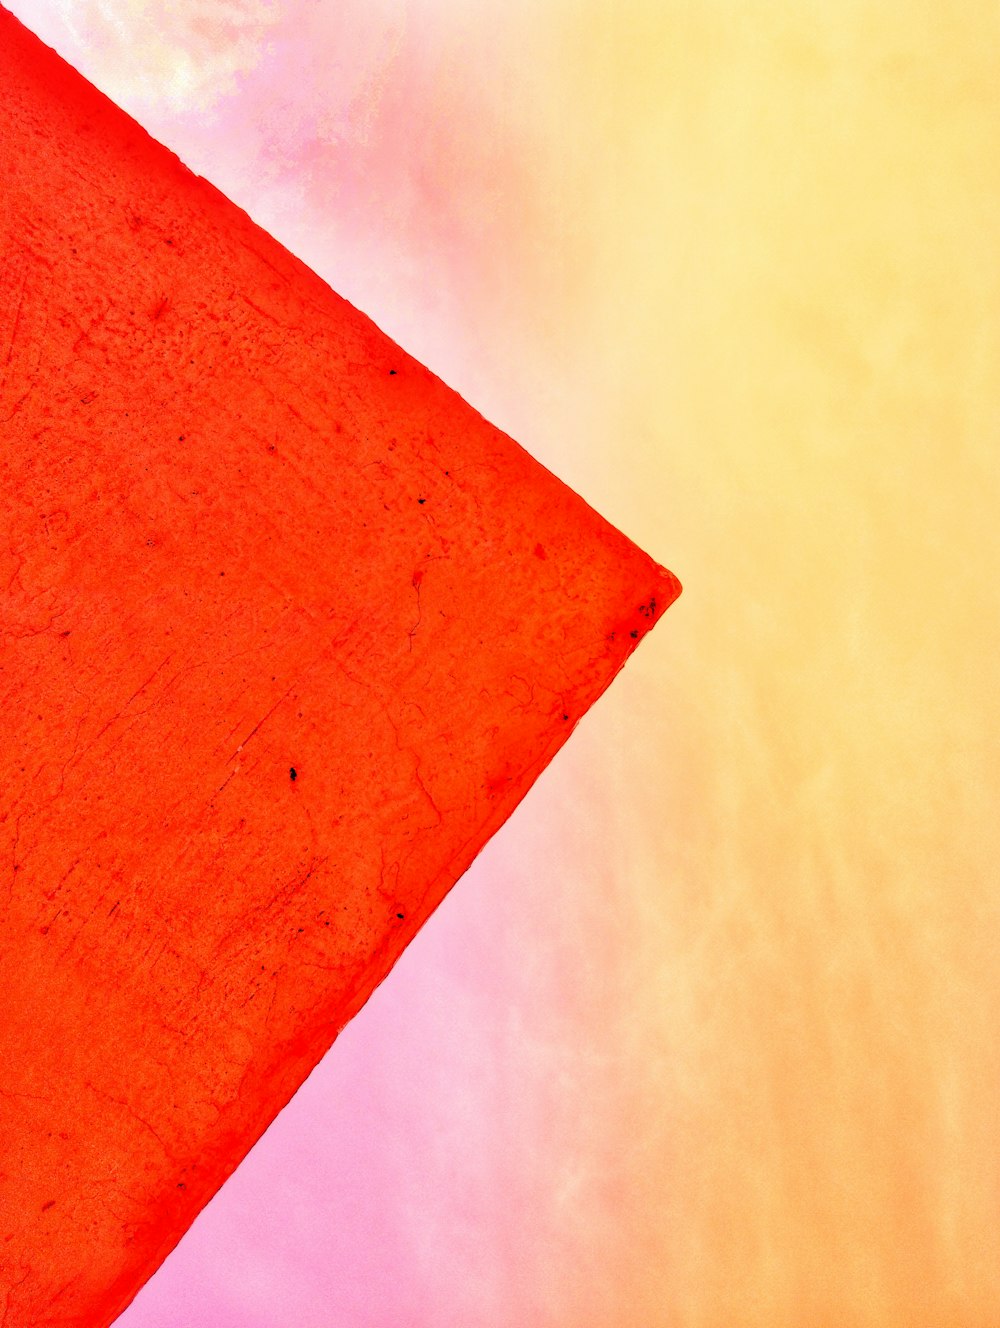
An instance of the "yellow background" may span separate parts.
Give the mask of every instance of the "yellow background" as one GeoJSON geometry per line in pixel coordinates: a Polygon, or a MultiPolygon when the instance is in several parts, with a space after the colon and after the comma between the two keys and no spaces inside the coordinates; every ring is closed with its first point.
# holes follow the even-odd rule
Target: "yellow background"
{"type": "Polygon", "coordinates": [[[625,445],[595,450],[590,492],[612,496],[604,508],[677,571],[686,589],[629,678],[649,716],[631,754],[648,764],[644,790],[623,812],[645,890],[628,939],[643,979],[629,993],[661,1109],[648,1108],[627,1218],[651,1239],[648,1264],[629,1264],[635,1322],[688,1326],[981,1325],[1000,1322],[1000,1068],[998,647],[1000,643],[1000,267],[1000,9],[984,3],[705,3],[585,7],[563,25],[580,144],[569,183],[590,272],[584,302],[605,379],[606,431],[625,445]]]}

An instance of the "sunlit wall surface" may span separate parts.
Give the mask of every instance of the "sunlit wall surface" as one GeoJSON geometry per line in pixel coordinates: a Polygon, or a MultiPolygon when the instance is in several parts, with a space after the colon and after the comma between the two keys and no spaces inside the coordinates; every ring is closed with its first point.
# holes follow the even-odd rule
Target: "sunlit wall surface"
{"type": "Polygon", "coordinates": [[[734,1328],[977,1328],[1000,1319],[1000,389],[1000,14],[981,0],[950,6],[925,0],[656,0],[505,0],[4,0],[38,34],[683,580],[686,592],[277,1122],[120,1321],[124,1328],[734,1328]]]}

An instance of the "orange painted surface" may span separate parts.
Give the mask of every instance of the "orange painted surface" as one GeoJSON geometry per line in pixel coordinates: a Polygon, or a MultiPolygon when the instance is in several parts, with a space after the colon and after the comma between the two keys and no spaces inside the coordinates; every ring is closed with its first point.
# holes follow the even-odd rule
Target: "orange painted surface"
{"type": "Polygon", "coordinates": [[[679,590],[677,582],[408,355],[0,10],[0,745],[2,1015],[0,1021],[0,1322],[7,1328],[108,1324],[124,1307],[274,1117],[679,590]]]}

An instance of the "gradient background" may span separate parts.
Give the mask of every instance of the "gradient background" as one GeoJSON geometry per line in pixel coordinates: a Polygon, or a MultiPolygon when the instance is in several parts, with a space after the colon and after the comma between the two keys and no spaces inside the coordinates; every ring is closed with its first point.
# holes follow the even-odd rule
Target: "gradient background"
{"type": "Polygon", "coordinates": [[[26,23],[359,307],[681,578],[686,592],[297,1096],[123,1317],[122,1328],[977,1328],[1000,1322],[1000,681],[1000,11],[993,2],[922,0],[602,0],[4,0],[26,23]]]}

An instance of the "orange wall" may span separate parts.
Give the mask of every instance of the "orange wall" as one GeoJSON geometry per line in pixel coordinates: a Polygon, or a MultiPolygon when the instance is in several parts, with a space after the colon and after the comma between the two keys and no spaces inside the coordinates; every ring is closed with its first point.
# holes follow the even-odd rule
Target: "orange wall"
{"type": "MultiPolygon", "coordinates": [[[[393,1252],[393,1278],[373,1276],[358,1293],[377,1324],[456,1324],[578,1328],[980,1328],[1000,1315],[998,794],[1000,227],[1000,18],[981,0],[950,6],[923,0],[628,0],[466,5],[442,0],[336,6],[132,3],[32,3],[90,65],[85,71],[221,187],[683,580],[685,593],[321,1069],[352,1068],[340,1094],[310,1081],[310,1112],[364,1093],[365,1120],[339,1120],[337,1139],[382,1121],[356,1175],[343,1157],[307,1201],[284,1174],[316,1253],[281,1262],[278,1190],[258,1189],[253,1270],[283,1280],[284,1303],[328,1305],[357,1262],[330,1189],[340,1185],[364,1249],[393,1252]],[[481,923],[501,898],[512,921],[500,932],[481,923]],[[403,1132],[398,1158],[383,1147],[386,1121],[403,1132]],[[143,83],[125,51],[150,53],[143,83]],[[406,1243],[418,1215],[435,1239],[406,1243]],[[333,1248],[338,1282],[318,1271],[333,1248]]],[[[221,1298],[226,1265],[180,1246],[172,1265],[221,1298]]],[[[252,1202],[253,1156],[236,1179],[252,1202]]]]}

